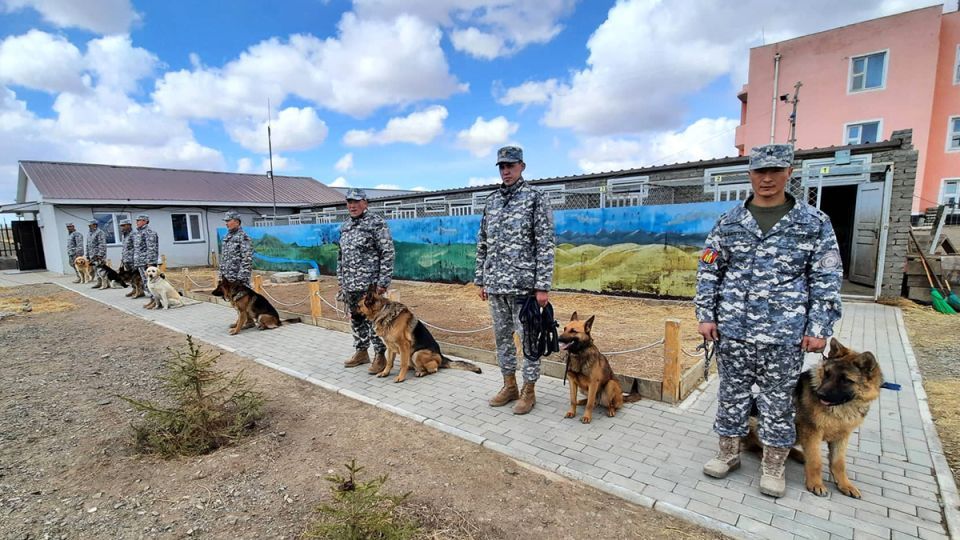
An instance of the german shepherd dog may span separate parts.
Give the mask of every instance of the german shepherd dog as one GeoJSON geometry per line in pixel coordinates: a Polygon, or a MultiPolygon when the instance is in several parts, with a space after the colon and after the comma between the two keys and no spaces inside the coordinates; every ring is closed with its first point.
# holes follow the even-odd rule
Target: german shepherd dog
{"type": "Polygon", "coordinates": [[[266,298],[244,284],[240,282],[231,281],[221,277],[216,287],[212,293],[215,296],[227,299],[238,312],[238,319],[229,332],[233,336],[246,327],[251,321],[261,330],[277,328],[282,324],[279,314],[266,298]]]}
{"type": "Polygon", "coordinates": [[[585,424],[592,422],[593,409],[599,400],[600,405],[606,407],[608,417],[614,417],[618,409],[625,403],[640,401],[640,393],[624,396],[621,385],[614,374],[606,357],[601,353],[592,340],[591,331],[595,316],[591,317],[585,321],[580,320],[574,311],[569,323],[564,327],[563,332],[558,338],[561,351],[567,351],[566,379],[570,385],[570,410],[565,414],[565,418],[574,418],[577,414],[577,405],[586,405],[581,422],[585,424]],[[586,396],[585,400],[578,400],[578,392],[586,396]]]}
{"type": "Polygon", "coordinates": [[[396,355],[400,354],[400,371],[394,382],[403,382],[406,378],[409,367],[413,366],[417,377],[435,373],[441,368],[454,368],[481,374],[481,368],[469,362],[449,359],[443,355],[437,342],[424,324],[415,317],[411,310],[401,303],[392,301],[378,293],[376,287],[372,285],[360,300],[358,307],[359,312],[372,322],[375,331],[387,347],[386,363],[384,369],[376,375],[384,378],[390,374],[396,355]]]}
{"type": "Polygon", "coordinates": [[[101,284],[100,289],[115,288],[127,288],[127,283],[116,270],[112,269],[105,261],[100,261],[94,264],[96,275],[100,280],[101,284]]]}
{"type": "Polygon", "coordinates": [[[122,264],[118,270],[118,274],[123,281],[131,285],[132,290],[124,296],[135,298],[139,298],[144,296],[144,285],[139,271],[135,268],[129,268],[124,264],[122,264]]]}

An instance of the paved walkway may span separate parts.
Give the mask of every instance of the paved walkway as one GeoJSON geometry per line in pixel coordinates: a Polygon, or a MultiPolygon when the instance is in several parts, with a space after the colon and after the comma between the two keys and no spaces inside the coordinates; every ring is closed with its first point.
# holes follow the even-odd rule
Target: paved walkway
{"type": "MultiPolygon", "coordinates": [[[[483,375],[447,370],[423,379],[412,378],[401,384],[367,375],[365,368],[344,369],[341,361],[353,352],[349,335],[304,324],[290,324],[269,332],[248,331],[229,337],[224,326],[235,319],[231,309],[203,302],[170,311],[144,311],[141,302],[125,299],[123,290],[97,291],[38,274],[36,280],[52,281],[121,310],[200,339],[325,388],[409,418],[544,469],[559,473],[630,501],[687,519],[737,538],[925,538],[947,538],[947,522],[956,527],[957,491],[931,422],[919,376],[898,309],[872,304],[848,303],[837,334],[847,345],[876,352],[887,380],[903,384],[902,392],[885,391],[858,433],[852,437],[848,458],[850,477],[864,494],[860,501],[840,494],[831,482],[829,497],[819,498],[803,489],[801,465],[789,463],[787,496],[776,500],[758,494],[759,462],[754,455],[745,455],[743,468],[722,481],[703,476],[701,465],[714,454],[717,440],[711,429],[716,393],[716,379],[678,407],[647,400],[626,406],[613,420],[597,412],[591,425],[563,419],[569,393],[559,380],[544,378],[538,385],[538,403],[531,415],[519,416],[486,405],[486,401],[502,384],[497,369],[485,365],[483,375]]],[[[11,283],[1,274],[0,285],[11,283]]]]}

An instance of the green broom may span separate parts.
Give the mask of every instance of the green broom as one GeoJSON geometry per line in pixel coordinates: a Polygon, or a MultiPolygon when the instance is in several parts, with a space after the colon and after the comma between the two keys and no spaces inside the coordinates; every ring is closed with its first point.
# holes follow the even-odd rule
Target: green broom
{"type": "Polygon", "coordinates": [[[949,305],[940,292],[933,283],[933,279],[925,258],[923,254],[922,249],[913,234],[912,229],[909,233],[917,249],[920,256],[922,265],[925,271],[928,282],[931,288],[931,298],[932,304],[935,310],[941,313],[948,314],[956,314],[957,312],[949,305]]]}
{"type": "Polygon", "coordinates": [[[945,284],[946,288],[947,295],[946,300],[949,305],[956,311],[960,314],[960,297],[953,293],[948,280],[944,279],[943,282],[945,284]]]}

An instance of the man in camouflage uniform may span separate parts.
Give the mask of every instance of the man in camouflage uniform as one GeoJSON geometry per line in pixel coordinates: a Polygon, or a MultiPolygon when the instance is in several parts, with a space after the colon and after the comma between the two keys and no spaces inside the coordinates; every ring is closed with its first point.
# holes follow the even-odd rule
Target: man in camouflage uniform
{"type": "MultiPolygon", "coordinates": [[[[104,232],[98,229],[98,223],[95,219],[88,222],[89,227],[89,231],[86,248],[87,256],[92,268],[95,268],[97,264],[105,260],[107,247],[106,236],[104,232]]],[[[98,274],[95,283],[91,288],[100,288],[103,280],[98,274]]]]}
{"type": "Polygon", "coordinates": [[[793,393],[803,362],[804,352],[822,352],[841,313],[840,286],[843,272],[837,241],[827,215],[784,192],[792,172],[793,152],[792,145],[769,145],[751,149],[749,172],[753,193],[746,202],[721,216],[708,237],[699,263],[696,307],[700,334],[709,341],[718,341],[719,373],[718,408],[714,428],[719,436],[719,454],[704,466],[705,475],[721,478],[740,465],[740,439],[748,433],[748,420],[754,398],[759,412],[758,434],[763,446],[760,492],[779,498],[785,493],[784,462],[796,438],[793,393]],[[759,386],[759,395],[752,397],[752,386],[759,386]]]}
{"type": "Polygon", "coordinates": [[[358,312],[359,301],[370,285],[376,285],[380,294],[385,293],[392,279],[395,251],[389,228],[382,216],[367,211],[367,196],[364,190],[354,188],[347,191],[346,198],[350,218],[340,226],[340,249],[337,270],[339,288],[338,299],[345,302],[351,314],[351,324],[356,353],[344,363],[345,367],[353,367],[370,362],[367,348],[372,342],[375,353],[374,363],[367,370],[371,374],[380,372],[386,365],[385,352],[386,348],[382,341],[375,333],[371,322],[358,312]]]}
{"type": "MultiPolygon", "coordinates": [[[[121,243],[122,247],[121,258],[121,267],[132,269],[134,268],[134,247],[133,245],[134,239],[132,235],[132,223],[130,219],[125,219],[120,222],[121,243]]],[[[136,285],[132,284],[131,291],[125,294],[126,297],[131,297],[138,293],[136,285]]]]}
{"type": "Polygon", "coordinates": [[[67,249],[67,257],[70,267],[74,269],[77,278],[72,283],[81,283],[80,272],[76,269],[75,260],[78,257],[83,255],[84,251],[84,239],[82,233],[76,231],[73,223],[67,223],[66,228],[68,232],[67,249]]]}
{"type": "Polygon", "coordinates": [[[133,237],[133,263],[140,275],[143,283],[143,288],[151,300],[143,307],[150,309],[156,306],[157,299],[150,293],[147,286],[148,280],[145,273],[147,267],[157,265],[159,261],[159,241],[157,233],[149,227],[149,215],[141,214],[136,217],[136,230],[132,233],[133,237]]]}
{"type": "Polygon", "coordinates": [[[219,272],[221,277],[234,282],[239,282],[249,287],[251,283],[253,251],[252,240],[241,227],[241,215],[235,211],[227,211],[223,217],[228,231],[221,243],[221,254],[219,272]]]}
{"type": "Polygon", "coordinates": [[[530,186],[522,177],[525,165],[521,148],[508,146],[499,149],[497,162],[502,182],[499,189],[487,196],[483,216],[478,234],[475,279],[481,299],[489,301],[493,322],[498,361],[504,381],[503,387],[489,402],[492,407],[498,407],[519,399],[513,409],[513,414],[527,414],[536,403],[535,385],[540,375],[540,356],[524,350],[523,391],[518,390],[515,373],[517,369],[516,347],[513,338],[515,332],[523,339],[519,316],[525,300],[533,294],[541,307],[547,304],[553,277],[555,237],[551,205],[544,195],[530,186]]]}

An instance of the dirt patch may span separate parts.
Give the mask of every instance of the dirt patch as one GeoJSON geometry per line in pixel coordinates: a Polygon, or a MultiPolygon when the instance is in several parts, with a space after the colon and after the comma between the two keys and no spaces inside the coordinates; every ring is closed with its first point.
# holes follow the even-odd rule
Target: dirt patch
{"type": "MultiPolygon", "coordinates": [[[[540,475],[499,454],[271,370],[232,354],[224,353],[219,366],[230,374],[242,369],[268,397],[265,422],[238,446],[225,448],[204,457],[166,461],[132,454],[128,428],[136,414],[116,394],[159,399],[159,364],[168,347],[184,347],[184,336],[66,292],[78,309],[57,313],[22,313],[0,321],[0,380],[4,380],[0,401],[0,529],[10,538],[130,538],[135,537],[294,538],[313,520],[312,509],[328,497],[325,476],[355,458],[371,475],[390,474],[387,490],[412,491],[410,513],[435,517],[434,530],[459,530],[457,522],[471,523],[472,538],[587,538],[600,535],[611,538],[646,537],[718,538],[714,533],[552,475],[540,475]]],[[[32,299],[59,295],[57,286],[43,285],[2,290],[3,294],[32,299]]]]}
{"type": "Polygon", "coordinates": [[[902,309],[910,340],[921,370],[930,408],[944,447],[944,451],[958,484],[960,484],[960,364],[957,360],[960,355],[960,341],[958,337],[960,325],[960,317],[938,313],[932,307],[924,306],[906,300],[898,304],[902,309]]]}
{"type": "MultiPolygon", "coordinates": [[[[692,302],[664,301],[580,293],[556,292],[550,295],[558,319],[563,326],[574,310],[583,318],[596,315],[593,334],[599,348],[607,354],[616,373],[661,381],[663,373],[663,345],[658,345],[642,351],[612,355],[608,353],[635,349],[663,339],[665,319],[680,319],[682,347],[688,354],[681,354],[683,369],[689,368],[699,360],[700,356],[693,356],[697,345],[702,341],[697,332],[697,323],[692,302]]],[[[390,294],[393,298],[406,304],[425,322],[454,331],[479,329],[492,324],[488,304],[479,300],[477,286],[401,281],[393,281],[390,294]]],[[[302,314],[310,314],[308,286],[306,282],[278,285],[264,279],[264,287],[278,308],[302,314]]],[[[437,340],[491,351],[495,348],[492,330],[466,334],[431,329],[437,340]]],[[[214,271],[210,269],[190,269],[193,289],[213,287],[214,271]]],[[[337,291],[336,278],[322,275],[319,283],[322,297],[330,304],[334,304],[337,291]]],[[[329,318],[339,318],[334,308],[324,302],[322,316],[329,318]]],[[[168,278],[182,287],[183,275],[179,270],[168,272],[168,278]]]]}

